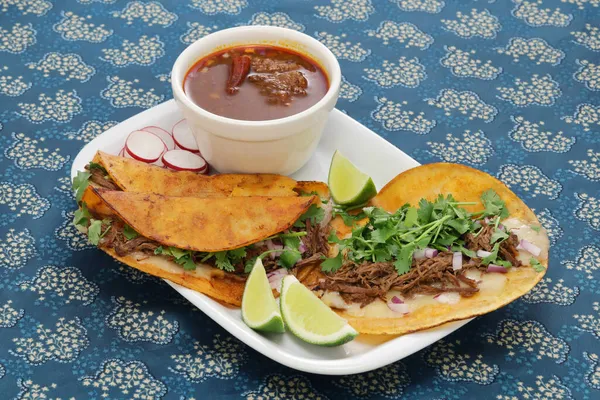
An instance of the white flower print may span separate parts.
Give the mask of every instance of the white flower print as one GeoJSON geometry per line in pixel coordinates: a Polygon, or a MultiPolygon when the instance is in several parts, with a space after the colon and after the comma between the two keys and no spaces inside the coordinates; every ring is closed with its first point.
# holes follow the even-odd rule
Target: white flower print
{"type": "Polygon", "coordinates": [[[554,217],[549,209],[545,208],[540,211],[535,213],[542,225],[546,230],[550,241],[550,245],[554,245],[559,238],[563,236],[563,230],[560,226],[558,220],[554,217]]]}
{"type": "Polygon", "coordinates": [[[584,352],[583,354],[585,359],[591,364],[589,368],[588,373],[585,378],[586,381],[589,386],[595,389],[600,389],[600,364],[599,360],[600,358],[597,354],[584,352]]]}
{"type": "Polygon", "coordinates": [[[90,16],[82,17],[77,15],[72,12],[67,12],[61,11],[62,19],[53,26],[54,31],[60,34],[63,39],[69,41],[87,41],[93,43],[98,43],[102,42],[112,35],[113,31],[110,29],[106,29],[104,24],[98,25],[88,21],[92,18],[90,16]]]}
{"type": "Polygon", "coordinates": [[[317,16],[326,19],[331,22],[339,23],[349,19],[357,21],[366,21],[368,18],[375,10],[371,3],[371,0],[330,0],[332,5],[320,6],[316,6],[314,7],[317,12],[317,16]]]}
{"type": "Polygon", "coordinates": [[[562,131],[554,133],[545,129],[545,125],[544,121],[534,122],[526,120],[523,116],[511,116],[511,120],[515,124],[513,128],[508,134],[511,139],[521,143],[522,148],[529,152],[535,152],[548,151],[558,153],[563,153],[569,151],[575,142],[575,137],[565,137],[562,131]]]}
{"type": "Polygon", "coordinates": [[[172,340],[178,329],[178,322],[169,320],[166,316],[164,310],[159,312],[149,311],[142,311],[143,304],[136,303],[123,297],[115,298],[114,297],[110,300],[117,306],[106,318],[106,324],[110,327],[117,330],[119,337],[127,342],[133,342],[146,341],[158,344],[168,344],[172,340]]]}
{"type": "Polygon", "coordinates": [[[365,373],[348,376],[343,376],[333,381],[334,384],[343,388],[350,392],[353,396],[360,397],[368,397],[379,394],[385,397],[394,398],[401,398],[404,390],[410,383],[410,379],[405,365],[400,362],[397,362],[379,369],[365,373]]]}
{"type": "Polygon", "coordinates": [[[113,126],[118,123],[115,121],[110,121],[104,122],[96,120],[91,120],[85,122],[80,129],[75,132],[65,132],[64,134],[68,139],[81,141],[86,142],[90,141],[113,126]]]}
{"type": "MultiPolygon", "coordinates": [[[[591,280],[595,279],[594,274],[598,271],[600,271],[600,247],[593,245],[586,245],[579,250],[578,255],[575,260],[565,260],[560,263],[568,270],[573,272],[573,270],[583,272],[586,274],[586,278],[591,280]]],[[[600,325],[599,327],[599,333],[600,331],[600,325]]]]}
{"type": "Polygon", "coordinates": [[[472,57],[477,53],[473,50],[469,51],[464,51],[452,46],[444,46],[447,53],[440,61],[441,65],[450,69],[453,75],[460,77],[471,77],[486,80],[493,80],[502,72],[502,68],[493,66],[489,60],[485,62],[481,60],[472,57]]]}
{"type": "Polygon", "coordinates": [[[573,76],[575,80],[579,82],[584,83],[587,89],[594,91],[600,91],[600,66],[592,63],[586,60],[576,60],[577,64],[581,66],[581,67],[573,76]]]}
{"type": "Polygon", "coordinates": [[[36,31],[33,29],[32,24],[28,24],[24,25],[17,23],[9,29],[0,28],[0,52],[8,52],[14,54],[18,54],[24,52],[29,47],[36,43],[36,31]]]}
{"type": "Polygon", "coordinates": [[[133,1],[128,3],[126,7],[121,11],[114,11],[112,14],[113,17],[124,19],[128,25],[133,24],[135,20],[140,20],[148,26],[152,26],[157,25],[163,27],[169,27],[178,19],[177,15],[165,9],[161,3],[154,1],[150,1],[146,3],[139,1],[133,1]]]}
{"type": "Polygon", "coordinates": [[[461,37],[466,38],[480,37],[486,39],[494,39],[501,28],[501,26],[497,18],[491,14],[488,10],[479,11],[473,8],[469,14],[464,14],[460,11],[457,12],[457,20],[449,20],[443,19],[441,20],[443,28],[461,37]]]}
{"type": "Polygon", "coordinates": [[[10,211],[16,214],[17,218],[23,215],[31,215],[35,219],[41,218],[50,207],[50,202],[37,193],[35,187],[30,184],[23,184],[17,185],[7,182],[0,182],[0,206],[7,206],[10,211]]]}
{"type": "Polygon", "coordinates": [[[181,374],[188,380],[195,383],[202,382],[210,377],[214,377],[222,379],[231,379],[238,375],[241,365],[246,362],[247,355],[244,346],[234,338],[230,337],[223,338],[218,334],[214,336],[212,345],[204,345],[199,342],[194,342],[194,353],[190,353],[170,356],[176,365],[170,368],[173,372],[181,374]]]}
{"type": "Polygon", "coordinates": [[[571,32],[574,37],[574,42],[587,48],[592,51],[600,51],[600,30],[598,27],[594,27],[590,24],[585,24],[585,31],[581,31],[571,32]]]}
{"type": "Polygon", "coordinates": [[[344,76],[342,76],[342,80],[340,89],[340,93],[339,97],[350,102],[355,102],[362,93],[362,89],[358,86],[348,82],[344,76]]]}
{"type": "Polygon", "coordinates": [[[446,134],[447,143],[426,142],[430,149],[428,152],[433,155],[438,157],[446,162],[462,163],[466,163],[474,165],[483,165],[493,155],[494,151],[491,142],[481,130],[472,132],[466,129],[461,137],[456,137],[452,134],[446,134]]]}
{"type": "Polygon", "coordinates": [[[544,40],[540,38],[533,38],[529,39],[518,37],[511,38],[508,44],[505,48],[497,48],[498,53],[512,56],[514,62],[519,62],[522,56],[524,59],[525,57],[539,65],[546,63],[554,66],[559,64],[565,56],[565,54],[562,50],[553,48],[544,40]]]}
{"type": "Polygon", "coordinates": [[[524,21],[528,25],[535,27],[548,25],[549,26],[564,27],[568,26],[573,17],[571,14],[565,14],[561,12],[559,8],[553,10],[548,8],[544,9],[539,7],[543,4],[541,0],[534,1],[520,0],[512,0],[516,5],[512,12],[513,16],[524,21]]]}
{"type": "Polygon", "coordinates": [[[505,348],[510,351],[509,355],[514,355],[515,351],[520,350],[539,360],[544,358],[548,358],[558,363],[564,362],[569,351],[569,346],[564,340],[555,337],[550,334],[543,325],[536,321],[520,321],[509,319],[500,322],[496,333],[484,335],[488,343],[498,345],[505,348]]]}
{"type": "Polygon", "coordinates": [[[586,153],[589,159],[585,160],[569,160],[569,164],[573,167],[573,172],[586,178],[593,182],[600,181],[600,151],[594,151],[594,149],[588,149],[586,153]]]}
{"type": "Polygon", "coordinates": [[[109,100],[112,106],[117,108],[134,107],[149,108],[158,104],[164,99],[164,95],[156,95],[154,87],[146,91],[140,88],[135,88],[134,85],[139,83],[139,79],[135,79],[132,81],[128,81],[116,76],[108,76],[109,86],[101,91],[101,96],[103,98],[109,100]]]}
{"type": "Polygon", "coordinates": [[[247,0],[191,0],[191,7],[199,10],[205,14],[210,15],[221,13],[236,15],[241,13],[242,9],[248,6],[247,0]]]}
{"type": "Polygon", "coordinates": [[[90,390],[100,390],[102,397],[139,399],[160,399],[167,393],[167,388],[164,383],[152,376],[149,372],[145,364],[139,361],[125,361],[118,359],[110,359],[105,361],[94,376],[88,376],[81,378],[82,384],[90,390]]]}
{"type": "Polygon", "coordinates": [[[407,48],[414,47],[418,48],[421,50],[426,50],[434,41],[433,37],[423,32],[413,24],[409,23],[399,23],[392,21],[383,21],[380,25],[377,30],[367,30],[366,33],[370,36],[381,39],[384,45],[388,45],[392,39],[396,40],[407,48]]]}
{"type": "Polygon", "coordinates": [[[456,353],[456,344],[460,344],[460,340],[455,343],[451,343],[444,340],[440,340],[425,351],[423,356],[426,363],[430,366],[435,368],[439,376],[444,380],[456,382],[463,381],[476,383],[482,385],[491,384],[500,371],[497,365],[489,365],[483,361],[483,357],[480,353],[474,357],[469,354],[456,353]]]}
{"type": "Polygon", "coordinates": [[[305,26],[302,24],[294,22],[288,14],[280,12],[269,13],[265,12],[260,12],[255,14],[254,14],[250,20],[247,24],[252,25],[273,26],[287,28],[296,30],[302,32],[305,30],[305,26]]]}
{"type": "Polygon", "coordinates": [[[573,304],[579,294],[579,287],[574,287],[572,288],[565,285],[563,279],[559,279],[556,284],[552,285],[553,280],[545,276],[533,289],[520,298],[523,301],[530,304],[547,303],[564,306],[568,306],[573,304]]]}
{"type": "Polygon", "coordinates": [[[395,131],[402,130],[411,131],[418,134],[428,134],[436,124],[436,120],[427,120],[423,112],[416,113],[413,111],[403,109],[409,104],[405,101],[398,103],[384,97],[375,99],[378,104],[377,108],[371,113],[371,117],[376,121],[380,122],[386,130],[395,131]]]}
{"type": "Polygon", "coordinates": [[[77,358],[80,352],[88,346],[89,342],[86,329],[81,324],[79,318],[75,317],[74,319],[68,320],[61,318],[56,322],[53,328],[47,328],[42,324],[37,324],[33,337],[21,337],[12,339],[15,348],[8,351],[15,356],[23,358],[25,362],[31,365],[41,365],[52,360],[65,363],[70,362],[77,358]]]}
{"type": "Polygon", "coordinates": [[[541,172],[540,168],[530,165],[525,165],[521,166],[512,164],[506,164],[501,167],[497,177],[510,188],[517,186],[523,191],[527,193],[534,198],[540,195],[544,195],[553,200],[557,198],[562,189],[562,185],[557,181],[549,178],[541,172]]]}
{"type": "Polygon", "coordinates": [[[0,0],[0,11],[6,12],[13,6],[23,15],[32,14],[39,17],[45,15],[52,7],[52,2],[45,0],[0,0]]]}
{"type": "Polygon", "coordinates": [[[39,269],[34,278],[29,281],[24,281],[20,283],[21,290],[26,290],[40,295],[40,300],[45,300],[47,296],[55,296],[59,298],[66,304],[76,303],[84,306],[93,303],[99,291],[98,286],[84,277],[79,269],[74,267],[57,267],[50,264],[39,269]]]}
{"type": "Polygon", "coordinates": [[[570,124],[582,125],[584,131],[586,132],[590,130],[592,126],[596,125],[600,125],[600,106],[596,106],[589,104],[586,103],[578,105],[576,111],[573,116],[566,116],[562,118],[566,122],[570,124]]]}
{"type": "Polygon", "coordinates": [[[33,258],[37,254],[35,246],[35,238],[31,235],[29,230],[27,229],[17,232],[11,227],[4,238],[0,239],[0,266],[7,269],[19,269],[25,266],[29,260],[33,258]]]}
{"type": "Polygon", "coordinates": [[[593,7],[600,7],[600,0],[560,0],[564,3],[567,3],[574,4],[578,6],[578,8],[582,10],[585,9],[585,5],[588,4],[593,7]]]}
{"type": "Polygon", "coordinates": [[[592,305],[592,309],[595,311],[596,315],[590,315],[592,314],[585,315],[575,314],[573,317],[577,320],[578,324],[578,328],[583,331],[591,333],[595,336],[600,339],[600,303],[595,301],[592,305]]]}
{"type": "Polygon", "coordinates": [[[74,116],[82,112],[81,99],[74,90],[66,92],[62,89],[57,91],[54,96],[42,93],[38,98],[38,103],[18,103],[17,106],[21,109],[16,113],[26,118],[31,122],[37,124],[45,122],[49,120],[61,123],[69,122],[74,116]]]}
{"type": "Polygon", "coordinates": [[[455,110],[468,117],[469,120],[480,119],[487,123],[492,121],[498,112],[496,108],[483,102],[476,93],[468,91],[459,92],[453,89],[442,89],[436,99],[426,99],[428,104],[444,110],[447,117],[455,110]]]}
{"type": "Polygon", "coordinates": [[[354,62],[359,62],[364,60],[372,51],[363,49],[360,43],[352,43],[346,40],[346,34],[341,34],[339,37],[325,32],[317,32],[315,35],[318,40],[330,49],[333,54],[340,59],[345,59],[354,62]]]}
{"type": "Polygon", "coordinates": [[[409,12],[418,12],[416,11],[431,13],[433,14],[438,13],[442,10],[445,5],[445,2],[441,0],[390,0],[398,5],[401,10],[409,12]]]}
{"type": "Polygon", "coordinates": [[[508,101],[512,104],[518,107],[526,107],[531,105],[550,106],[554,104],[556,99],[562,94],[557,82],[553,80],[551,76],[547,74],[541,77],[537,74],[533,74],[530,81],[525,81],[518,78],[515,79],[515,87],[499,87],[497,88],[500,93],[497,97],[503,100],[508,101]]]}
{"type": "Polygon", "coordinates": [[[164,47],[164,43],[160,41],[158,36],[149,37],[145,35],[140,37],[137,43],[124,39],[121,45],[122,49],[102,49],[103,55],[100,59],[109,62],[113,65],[119,67],[123,67],[134,64],[136,65],[145,66],[154,64],[156,60],[165,55],[164,47]]]}
{"type": "Polygon", "coordinates": [[[496,400],[572,400],[570,389],[563,385],[558,377],[554,376],[549,379],[545,379],[543,376],[536,376],[535,381],[535,385],[531,385],[518,381],[516,386],[516,390],[519,394],[519,396],[514,396],[500,395],[496,396],[496,400]]]}
{"type": "Polygon", "coordinates": [[[580,201],[578,206],[574,213],[575,217],[580,220],[588,223],[592,229],[596,230],[600,230],[600,200],[585,193],[575,193],[575,195],[580,201]]]}
{"type": "Polygon", "coordinates": [[[180,36],[180,41],[185,44],[190,44],[203,37],[209,34],[213,31],[217,29],[217,26],[208,26],[202,25],[197,22],[187,22],[188,30],[186,33],[180,36]]]}
{"type": "Polygon", "coordinates": [[[65,78],[66,81],[77,80],[82,83],[87,82],[96,72],[94,67],[86,64],[79,55],[73,53],[63,54],[55,52],[51,52],[46,54],[41,60],[36,63],[30,63],[26,64],[28,68],[43,72],[43,77],[49,77],[52,73],[56,73],[60,76],[65,78]]]}
{"type": "Polygon", "coordinates": [[[12,304],[12,300],[8,300],[7,303],[3,304],[0,308],[0,328],[9,328],[15,326],[18,322],[24,315],[24,310],[22,309],[16,310],[18,309],[13,308],[12,304]]]}
{"type": "Polygon", "coordinates": [[[0,94],[3,95],[13,97],[19,96],[31,88],[32,83],[27,83],[23,81],[23,76],[13,76],[12,74],[2,71],[8,71],[8,66],[3,66],[5,67],[0,67],[0,94]]]}
{"type": "Polygon", "coordinates": [[[26,136],[22,133],[13,133],[12,135],[14,142],[3,152],[8,159],[14,160],[15,166],[23,170],[41,168],[50,171],[56,171],[62,168],[69,159],[69,156],[61,156],[59,147],[53,151],[43,146],[46,139],[32,139],[26,136]]]}
{"type": "Polygon", "coordinates": [[[393,87],[399,85],[412,88],[418,86],[426,77],[425,67],[420,63],[417,57],[409,59],[402,56],[397,63],[391,62],[384,60],[381,69],[367,68],[363,71],[367,74],[362,78],[376,83],[380,86],[386,88],[393,87]]]}
{"type": "Polygon", "coordinates": [[[328,400],[328,398],[315,390],[311,385],[309,380],[302,376],[288,377],[277,374],[267,376],[261,385],[257,389],[243,393],[242,396],[247,400],[281,400],[285,399],[320,400],[328,400]]]}

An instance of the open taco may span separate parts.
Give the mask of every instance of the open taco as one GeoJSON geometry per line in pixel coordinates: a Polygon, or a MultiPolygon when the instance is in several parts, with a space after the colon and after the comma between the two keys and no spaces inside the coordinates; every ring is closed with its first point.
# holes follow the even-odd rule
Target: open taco
{"type": "Polygon", "coordinates": [[[326,218],[322,209],[318,207],[319,197],[312,195],[277,197],[264,196],[213,198],[164,196],[159,194],[123,192],[87,186],[73,221],[79,230],[86,233],[90,241],[116,259],[134,268],[171,281],[206,294],[219,301],[236,306],[240,305],[247,275],[258,256],[264,257],[263,262],[268,272],[302,266],[324,257],[328,249],[318,245],[323,243],[323,235],[320,223],[326,218]]]}
{"type": "Polygon", "coordinates": [[[310,266],[301,272],[300,280],[343,317],[359,332],[373,334],[403,334],[431,328],[448,322],[470,318],[490,312],[524,295],[544,276],[548,263],[548,236],[533,212],[514,193],[498,180],[483,172],[458,164],[438,163],[417,167],[403,172],[385,186],[371,202],[370,206],[335,219],[332,223],[333,231],[329,238],[331,244],[330,257],[319,266],[310,266]]]}

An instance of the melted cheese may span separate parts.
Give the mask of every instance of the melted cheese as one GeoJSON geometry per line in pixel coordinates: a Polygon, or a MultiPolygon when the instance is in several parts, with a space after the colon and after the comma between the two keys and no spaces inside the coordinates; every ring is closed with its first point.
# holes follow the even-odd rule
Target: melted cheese
{"type": "MultiPolygon", "coordinates": [[[[533,244],[541,249],[540,255],[536,257],[539,260],[548,260],[549,244],[549,240],[545,229],[538,224],[528,224],[516,218],[510,218],[502,221],[502,224],[509,230],[517,236],[520,240],[524,239],[533,244]],[[539,232],[536,232],[531,226],[539,227],[539,232]]],[[[520,250],[517,259],[525,265],[530,265],[530,260],[533,255],[524,250],[520,250]]]]}
{"type": "Polygon", "coordinates": [[[175,274],[188,275],[203,278],[210,280],[212,276],[217,275],[221,271],[207,264],[196,264],[196,269],[193,271],[185,271],[182,266],[174,262],[163,256],[149,256],[145,254],[136,252],[132,254],[140,264],[151,264],[167,272],[175,274]]]}

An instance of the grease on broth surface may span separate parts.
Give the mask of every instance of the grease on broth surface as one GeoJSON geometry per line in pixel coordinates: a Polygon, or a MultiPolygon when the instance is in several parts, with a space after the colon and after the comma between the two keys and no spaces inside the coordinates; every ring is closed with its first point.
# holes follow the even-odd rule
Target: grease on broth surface
{"type": "Polygon", "coordinates": [[[272,46],[256,46],[234,47],[214,53],[198,61],[188,72],[184,81],[184,92],[195,104],[209,112],[228,118],[251,121],[271,120],[287,117],[308,109],[324,97],[329,88],[328,78],[317,62],[303,55],[290,50],[272,46]]]}

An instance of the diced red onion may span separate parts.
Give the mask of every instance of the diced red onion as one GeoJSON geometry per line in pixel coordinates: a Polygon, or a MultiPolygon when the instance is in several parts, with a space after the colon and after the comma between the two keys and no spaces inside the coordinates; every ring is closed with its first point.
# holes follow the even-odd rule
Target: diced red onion
{"type": "Polygon", "coordinates": [[[500,223],[498,226],[498,230],[499,229],[503,231],[505,231],[505,229],[504,225],[500,223]]]}
{"type": "Polygon", "coordinates": [[[283,268],[281,268],[271,272],[267,275],[269,282],[271,288],[280,291],[281,285],[281,283],[283,279],[288,273],[287,269],[283,268]]]}
{"type": "Polygon", "coordinates": [[[487,269],[487,273],[488,272],[506,273],[509,271],[505,267],[493,264],[489,264],[487,269]]]}
{"type": "Polygon", "coordinates": [[[425,248],[424,250],[424,254],[426,258],[432,258],[438,255],[439,251],[436,249],[429,248],[425,248]]]}
{"type": "Polygon", "coordinates": [[[460,300],[460,294],[455,292],[449,292],[445,293],[441,293],[435,296],[434,295],[434,299],[441,303],[446,304],[455,304],[459,302],[460,300]]]}
{"type": "Polygon", "coordinates": [[[539,256],[541,252],[541,249],[537,246],[531,243],[524,239],[521,239],[519,245],[515,248],[518,250],[524,250],[535,256],[539,256]]]}
{"type": "Polygon", "coordinates": [[[484,220],[486,224],[489,224],[490,220],[488,217],[485,217],[484,220]]]}
{"type": "Polygon", "coordinates": [[[409,313],[409,306],[402,301],[403,300],[396,296],[393,296],[387,303],[388,307],[394,312],[398,313],[407,314],[409,313]],[[399,303],[396,301],[400,301],[399,303]]]}
{"type": "Polygon", "coordinates": [[[306,246],[303,241],[301,241],[298,249],[301,254],[303,253],[307,250],[306,246]]]}
{"type": "Polygon", "coordinates": [[[452,264],[453,270],[457,271],[458,270],[462,269],[462,253],[460,252],[455,252],[453,253],[452,264]]]}
{"type": "Polygon", "coordinates": [[[476,254],[477,254],[478,257],[487,257],[491,255],[491,252],[490,252],[483,250],[478,250],[476,254]]]}
{"type": "MultiPolygon", "coordinates": [[[[265,242],[269,250],[276,250],[283,249],[283,245],[278,244],[274,244],[270,239],[265,242]]],[[[272,252],[274,253],[270,253],[269,255],[271,259],[274,259],[282,254],[282,252],[272,252]]]]}
{"type": "Polygon", "coordinates": [[[416,249],[413,254],[413,258],[416,260],[419,260],[425,258],[425,250],[420,249],[416,249]]]}

